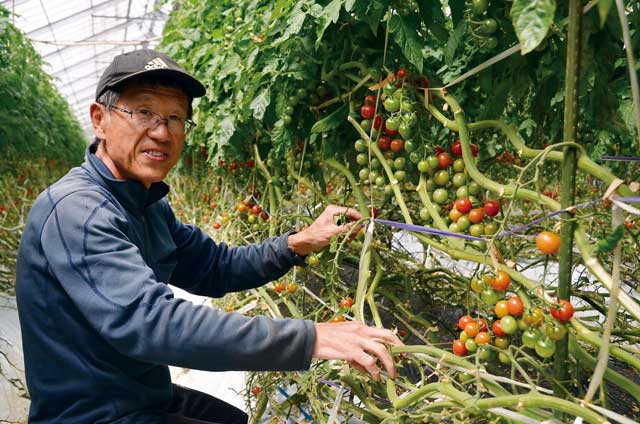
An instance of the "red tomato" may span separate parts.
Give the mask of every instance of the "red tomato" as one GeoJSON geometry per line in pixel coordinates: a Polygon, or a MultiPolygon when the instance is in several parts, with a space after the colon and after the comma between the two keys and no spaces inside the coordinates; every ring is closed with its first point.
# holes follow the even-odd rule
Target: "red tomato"
{"type": "Polygon", "coordinates": [[[458,356],[463,356],[467,354],[467,350],[465,344],[465,343],[461,341],[463,340],[457,339],[453,342],[453,353],[458,356]]]}
{"type": "Polygon", "coordinates": [[[557,253],[559,249],[561,244],[561,240],[559,236],[555,233],[548,231],[543,231],[537,235],[536,240],[536,245],[539,250],[544,254],[553,254],[557,253]]]}
{"type": "Polygon", "coordinates": [[[470,323],[474,322],[473,318],[472,317],[468,315],[465,315],[461,317],[458,322],[458,325],[461,330],[465,330],[464,329],[468,323],[470,323]]]}
{"type": "Polygon", "coordinates": [[[361,114],[362,118],[366,119],[370,119],[374,117],[375,112],[375,108],[374,106],[365,104],[361,109],[361,114]]]}
{"type": "Polygon", "coordinates": [[[462,198],[455,201],[455,208],[460,212],[464,214],[468,213],[471,210],[472,206],[470,199],[466,198],[462,198]]]}
{"type": "Polygon", "coordinates": [[[402,79],[406,78],[408,72],[406,68],[402,67],[397,71],[396,76],[398,79],[402,79]]]}
{"type": "Polygon", "coordinates": [[[478,323],[480,332],[488,332],[488,327],[487,322],[485,319],[481,318],[476,321],[478,323]]]}
{"type": "Polygon", "coordinates": [[[384,151],[389,150],[391,145],[391,140],[389,136],[384,135],[379,137],[378,141],[378,145],[380,149],[384,151]]]}
{"type": "Polygon", "coordinates": [[[402,338],[404,338],[407,334],[406,330],[402,329],[401,328],[398,332],[398,336],[402,338]]]}
{"type": "Polygon", "coordinates": [[[517,317],[522,315],[523,313],[523,303],[520,297],[519,296],[515,296],[510,298],[507,302],[507,304],[509,315],[515,316],[517,317]]]}
{"type": "Polygon", "coordinates": [[[380,130],[380,129],[382,125],[382,118],[380,115],[376,115],[375,120],[374,118],[373,126],[375,130],[380,130]]]}
{"type": "Polygon", "coordinates": [[[354,302],[352,298],[348,296],[348,297],[340,299],[339,306],[345,308],[350,308],[352,307],[354,302]]]}
{"type": "Polygon", "coordinates": [[[481,223],[484,218],[484,213],[483,209],[479,208],[474,208],[476,209],[472,209],[469,213],[469,219],[473,224],[477,224],[481,223]]]}
{"type": "Polygon", "coordinates": [[[497,320],[493,322],[492,327],[493,332],[496,336],[500,337],[504,337],[507,335],[506,334],[502,329],[500,325],[500,320],[497,320]]]}
{"type": "Polygon", "coordinates": [[[392,140],[390,144],[390,148],[392,151],[397,153],[402,151],[404,147],[404,141],[401,139],[397,138],[392,140]]]}
{"type": "Polygon", "coordinates": [[[484,207],[484,211],[486,215],[492,217],[496,216],[499,212],[500,208],[499,203],[495,200],[489,200],[485,203],[484,207]]]}
{"type": "Polygon", "coordinates": [[[495,304],[494,309],[495,314],[500,318],[505,317],[503,316],[509,315],[508,304],[506,300],[500,300],[495,304]]]}
{"type": "Polygon", "coordinates": [[[472,322],[470,323],[469,323],[465,326],[464,331],[467,335],[469,338],[474,337],[478,334],[479,330],[479,326],[477,322],[472,322]]]}
{"type": "Polygon", "coordinates": [[[213,228],[216,230],[220,229],[221,228],[221,224],[218,222],[217,222],[213,224],[213,228]]]}
{"type": "Polygon", "coordinates": [[[446,169],[450,167],[452,163],[452,159],[449,153],[445,152],[441,152],[443,153],[438,154],[437,159],[438,157],[438,167],[441,169],[446,169]]]}
{"type": "Polygon", "coordinates": [[[471,144],[470,147],[472,154],[473,157],[477,157],[479,153],[479,147],[475,144],[471,144]]]}
{"type": "Polygon", "coordinates": [[[462,149],[460,140],[456,140],[452,145],[451,149],[451,153],[455,156],[462,156],[462,149]]]}
{"type": "Polygon", "coordinates": [[[367,95],[364,100],[364,104],[367,105],[371,106],[375,106],[376,101],[376,97],[372,95],[367,95]]]}
{"type": "Polygon", "coordinates": [[[278,282],[274,284],[274,291],[276,291],[276,293],[280,293],[284,291],[286,288],[285,284],[281,282],[278,282]]]}
{"type": "Polygon", "coordinates": [[[291,282],[286,285],[286,289],[288,293],[293,294],[297,292],[298,288],[298,284],[291,282]]]}
{"type": "Polygon", "coordinates": [[[251,213],[255,215],[259,215],[261,212],[261,207],[257,205],[254,205],[251,209],[251,213]]]}
{"type": "Polygon", "coordinates": [[[217,208],[218,204],[217,206],[217,203],[212,203],[211,202],[210,207],[212,210],[217,208]]]}
{"type": "Polygon", "coordinates": [[[261,391],[261,390],[260,386],[256,386],[251,389],[251,393],[254,395],[258,395],[261,391]]]}
{"type": "Polygon", "coordinates": [[[491,285],[495,290],[502,291],[506,291],[510,284],[510,279],[509,275],[505,272],[501,270],[499,270],[496,277],[491,280],[491,285]]]}
{"type": "Polygon", "coordinates": [[[343,322],[345,321],[345,317],[342,315],[338,315],[340,316],[335,316],[330,319],[330,322],[333,323],[343,322]]]}
{"type": "Polygon", "coordinates": [[[561,322],[565,322],[569,321],[572,317],[574,313],[574,309],[570,301],[564,299],[560,299],[557,303],[551,305],[550,310],[551,315],[556,319],[561,322]]]}
{"type": "Polygon", "coordinates": [[[480,332],[475,336],[475,340],[478,345],[487,344],[490,342],[490,336],[488,332],[480,332]]]}

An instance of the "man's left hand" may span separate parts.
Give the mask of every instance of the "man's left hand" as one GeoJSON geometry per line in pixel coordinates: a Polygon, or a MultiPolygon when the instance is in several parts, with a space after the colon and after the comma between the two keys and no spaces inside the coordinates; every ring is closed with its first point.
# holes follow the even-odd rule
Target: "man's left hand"
{"type": "Polygon", "coordinates": [[[331,238],[337,235],[349,232],[356,223],[354,221],[362,220],[362,215],[355,209],[333,205],[329,205],[323,212],[310,226],[295,234],[288,237],[288,246],[298,255],[305,256],[311,253],[316,252],[324,248],[331,242],[331,238]],[[349,219],[342,219],[343,223],[337,225],[334,221],[334,216],[342,215],[349,219]]]}

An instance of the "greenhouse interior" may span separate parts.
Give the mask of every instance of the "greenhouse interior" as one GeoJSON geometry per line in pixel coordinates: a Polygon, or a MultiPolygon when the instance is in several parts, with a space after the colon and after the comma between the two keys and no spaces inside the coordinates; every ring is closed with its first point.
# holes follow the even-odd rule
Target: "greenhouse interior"
{"type": "Polygon", "coordinates": [[[526,423],[640,423],[640,86],[640,2],[629,0],[202,0],[0,0],[0,423],[126,424],[315,423],[526,423]]]}

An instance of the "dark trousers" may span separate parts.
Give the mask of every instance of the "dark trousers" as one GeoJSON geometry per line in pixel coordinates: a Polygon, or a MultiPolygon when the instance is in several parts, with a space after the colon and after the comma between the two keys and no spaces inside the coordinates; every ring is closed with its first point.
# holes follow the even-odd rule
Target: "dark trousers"
{"type": "Polygon", "coordinates": [[[188,388],[173,384],[173,398],[169,410],[167,424],[245,424],[249,421],[247,414],[239,409],[221,400],[207,394],[188,388]]]}

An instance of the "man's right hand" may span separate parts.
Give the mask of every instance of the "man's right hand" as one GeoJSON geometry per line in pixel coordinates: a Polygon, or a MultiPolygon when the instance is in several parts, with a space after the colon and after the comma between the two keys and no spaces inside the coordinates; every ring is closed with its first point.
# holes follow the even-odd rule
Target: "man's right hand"
{"type": "Polygon", "coordinates": [[[356,321],[351,322],[325,323],[315,323],[316,339],[313,353],[313,357],[318,359],[345,360],[362,372],[371,374],[375,381],[379,381],[380,375],[380,368],[377,364],[378,360],[384,366],[389,377],[393,379],[397,374],[393,358],[388,351],[387,345],[403,346],[403,344],[391,330],[371,327],[356,321]]]}

